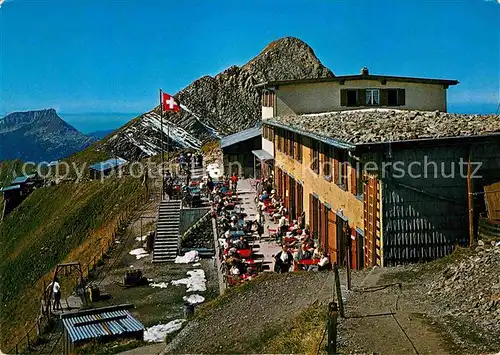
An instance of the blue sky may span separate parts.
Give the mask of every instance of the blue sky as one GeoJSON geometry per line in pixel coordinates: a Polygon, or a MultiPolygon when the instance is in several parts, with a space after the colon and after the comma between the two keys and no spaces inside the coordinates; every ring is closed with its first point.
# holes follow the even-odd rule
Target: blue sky
{"type": "Polygon", "coordinates": [[[461,83],[449,90],[449,110],[453,112],[495,112],[499,101],[500,52],[499,37],[500,4],[493,0],[435,1],[410,0],[380,1],[361,0],[357,1],[239,1],[233,0],[195,1],[30,0],[9,0],[0,7],[1,79],[0,113],[22,110],[52,107],[63,113],[108,112],[144,112],[157,104],[159,87],[173,94],[204,74],[213,75],[233,64],[241,65],[256,55],[271,41],[284,36],[296,36],[308,43],[322,62],[338,75],[358,73],[362,66],[368,66],[371,73],[382,74],[457,79],[461,83]]]}

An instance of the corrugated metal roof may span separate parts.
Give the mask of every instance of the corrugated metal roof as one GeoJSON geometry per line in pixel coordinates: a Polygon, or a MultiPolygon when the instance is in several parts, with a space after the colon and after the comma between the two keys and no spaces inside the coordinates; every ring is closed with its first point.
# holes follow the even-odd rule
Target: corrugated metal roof
{"type": "Polygon", "coordinates": [[[262,129],[259,125],[259,127],[255,127],[244,130],[228,136],[222,138],[221,141],[221,148],[222,148],[250,139],[254,138],[262,134],[262,129]]]}
{"type": "Polygon", "coordinates": [[[259,160],[263,161],[270,160],[274,160],[274,158],[271,154],[264,150],[252,150],[252,152],[259,160]]]}
{"type": "Polygon", "coordinates": [[[80,312],[75,314],[61,315],[63,324],[72,342],[79,342],[97,339],[110,336],[126,335],[128,333],[138,332],[144,330],[144,326],[138,321],[125,309],[115,309],[118,307],[109,307],[108,309],[98,310],[93,310],[89,312],[80,312]]]}
{"type": "Polygon", "coordinates": [[[0,187],[0,191],[4,192],[7,191],[15,190],[20,189],[20,185],[12,185],[10,186],[5,187],[1,188],[0,187]]]}
{"type": "Polygon", "coordinates": [[[29,179],[35,177],[35,175],[26,175],[24,176],[16,177],[11,183],[11,185],[14,185],[24,183],[29,179]]]}
{"type": "Polygon", "coordinates": [[[99,162],[92,165],[88,168],[99,171],[103,171],[117,167],[119,167],[124,165],[129,162],[128,161],[124,159],[120,158],[112,158],[105,161],[99,162]]]}

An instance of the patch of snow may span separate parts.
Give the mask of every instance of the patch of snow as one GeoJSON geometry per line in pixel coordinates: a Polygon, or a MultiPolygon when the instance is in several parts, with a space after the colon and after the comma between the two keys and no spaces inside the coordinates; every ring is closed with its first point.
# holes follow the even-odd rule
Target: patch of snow
{"type": "Polygon", "coordinates": [[[140,259],[148,256],[150,254],[143,248],[137,248],[139,249],[135,249],[129,252],[130,255],[132,255],[136,256],[136,259],[140,259]]]}
{"type": "Polygon", "coordinates": [[[206,300],[205,299],[203,296],[196,294],[190,294],[192,295],[182,297],[184,301],[186,301],[191,304],[194,305],[202,303],[206,300]]]}
{"type": "Polygon", "coordinates": [[[148,342],[164,342],[166,335],[174,332],[181,329],[183,324],[186,321],[183,319],[177,319],[165,324],[159,324],[146,329],[144,333],[144,340],[148,342]]]}
{"type": "Polygon", "coordinates": [[[159,283],[151,283],[150,286],[154,288],[167,288],[168,284],[169,283],[163,282],[159,283]]]}
{"type": "Polygon", "coordinates": [[[194,250],[195,251],[190,251],[184,254],[186,255],[182,256],[177,256],[175,260],[175,263],[181,264],[186,263],[198,262],[199,260],[198,252],[194,250]]]}
{"type": "Polygon", "coordinates": [[[147,236],[148,235],[144,235],[144,236],[141,237],[141,236],[135,238],[136,241],[142,242],[146,240],[147,236]]]}
{"type": "Polygon", "coordinates": [[[201,266],[201,263],[197,263],[193,264],[194,267],[198,267],[201,266]]]}
{"type": "Polygon", "coordinates": [[[206,291],[206,282],[204,270],[200,269],[189,271],[187,273],[190,277],[178,280],[173,280],[172,283],[174,285],[178,285],[185,284],[187,287],[187,292],[201,292],[206,291]]]}
{"type": "Polygon", "coordinates": [[[205,127],[210,132],[213,137],[220,139],[221,137],[221,136],[215,129],[208,125],[203,122],[201,118],[192,112],[192,111],[182,104],[180,104],[180,107],[191,114],[195,119],[205,127]]]}
{"type": "MultiPolygon", "coordinates": [[[[163,118],[163,132],[174,141],[176,142],[184,148],[193,148],[197,149],[201,147],[201,141],[193,136],[188,132],[169,121],[163,118]]],[[[161,131],[161,124],[160,119],[161,119],[160,115],[154,112],[150,112],[143,115],[143,120],[140,122],[145,126],[154,127],[155,130],[161,131]]]]}

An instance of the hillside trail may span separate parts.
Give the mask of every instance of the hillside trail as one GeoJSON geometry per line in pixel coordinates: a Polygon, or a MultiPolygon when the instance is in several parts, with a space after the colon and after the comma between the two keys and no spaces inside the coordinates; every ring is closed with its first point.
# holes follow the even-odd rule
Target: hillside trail
{"type": "Polygon", "coordinates": [[[338,343],[342,353],[408,354],[449,354],[450,352],[440,332],[427,321],[425,314],[411,300],[403,299],[400,287],[396,284],[381,285],[380,278],[386,270],[376,267],[367,272],[361,272],[357,276],[366,275],[358,285],[353,284],[352,291],[348,295],[345,310],[346,318],[340,319],[338,343]]]}
{"type": "Polygon", "coordinates": [[[298,314],[316,302],[327,303],[332,297],[333,274],[329,272],[319,272],[315,273],[291,273],[269,276],[252,284],[243,291],[232,292],[221,300],[217,300],[212,306],[188,324],[166,348],[161,354],[180,353],[208,353],[212,354],[225,353],[250,353],[253,346],[273,330],[282,328],[298,314]]]}

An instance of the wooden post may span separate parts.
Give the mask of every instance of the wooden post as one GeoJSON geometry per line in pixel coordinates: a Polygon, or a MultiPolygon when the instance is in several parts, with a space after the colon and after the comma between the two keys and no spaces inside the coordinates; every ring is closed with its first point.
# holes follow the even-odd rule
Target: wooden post
{"type": "Polygon", "coordinates": [[[31,349],[29,335],[29,330],[26,334],[28,349],[31,349]]]}
{"type": "Polygon", "coordinates": [[[15,354],[19,354],[18,349],[18,344],[16,344],[15,349],[15,354]]]}
{"type": "Polygon", "coordinates": [[[474,215],[473,196],[473,188],[471,176],[471,149],[469,145],[468,165],[467,168],[467,186],[468,208],[469,231],[469,246],[472,248],[474,245],[474,224],[473,219],[474,215]]]}
{"type": "Polygon", "coordinates": [[[335,262],[334,267],[335,279],[336,291],[337,299],[339,307],[340,315],[343,319],[345,317],[343,305],[341,290],[340,279],[338,266],[335,262]]]}
{"type": "Polygon", "coordinates": [[[334,301],[329,304],[329,309],[328,332],[328,348],[327,353],[330,355],[336,354],[336,350],[337,328],[337,320],[338,312],[337,305],[334,301]]]}

